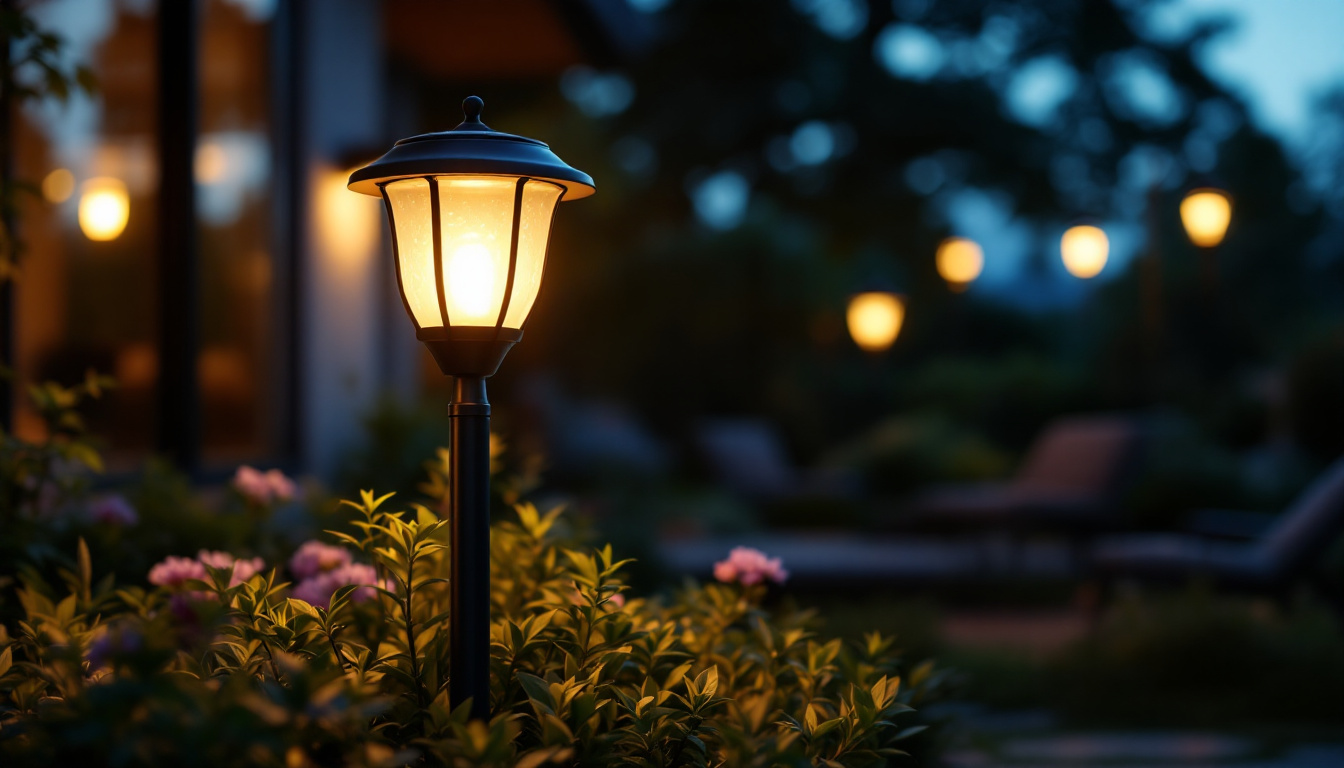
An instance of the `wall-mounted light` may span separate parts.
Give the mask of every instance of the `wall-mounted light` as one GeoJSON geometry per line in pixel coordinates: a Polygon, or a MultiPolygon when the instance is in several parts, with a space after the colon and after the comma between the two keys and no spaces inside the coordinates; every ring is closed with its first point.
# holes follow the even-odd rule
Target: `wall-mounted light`
{"type": "Polygon", "coordinates": [[[1109,241],[1105,232],[1098,227],[1090,225],[1078,225],[1068,229],[1062,236],[1060,246],[1062,260],[1065,267],[1073,276],[1084,279],[1092,278],[1101,272],[1107,262],[1109,253],[1109,241]]]}
{"type": "Polygon", "coordinates": [[[128,223],[130,203],[126,185],[118,179],[110,177],[95,177],[82,183],[78,212],[79,225],[85,236],[92,241],[111,241],[120,236],[128,223]]]}

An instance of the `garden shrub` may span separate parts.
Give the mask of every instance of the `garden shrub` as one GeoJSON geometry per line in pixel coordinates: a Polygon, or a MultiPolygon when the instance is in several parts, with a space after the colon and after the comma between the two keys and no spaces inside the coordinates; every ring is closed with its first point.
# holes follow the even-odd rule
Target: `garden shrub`
{"type": "Polygon", "coordinates": [[[1082,721],[1113,721],[1169,726],[1173,723],[1205,727],[1244,723],[1286,722],[1338,724],[1344,716],[1344,660],[1337,617],[1321,606],[1299,605],[1283,613],[1270,605],[1215,595],[1205,587],[1196,587],[1178,594],[1132,594],[1118,603],[1096,630],[1063,651],[1045,667],[1042,681],[1056,707],[1082,721]]]}
{"type": "MultiPolygon", "coordinates": [[[[898,744],[924,728],[907,713],[938,690],[944,676],[928,662],[908,667],[880,633],[849,644],[822,636],[812,612],[769,609],[771,592],[785,576],[781,564],[751,551],[736,552],[717,573],[722,583],[687,583],[673,595],[643,598],[631,594],[610,546],[595,549],[581,545],[557,509],[544,514],[518,498],[534,482],[530,473],[508,475],[495,463],[501,497],[516,502],[491,528],[491,718],[469,722],[466,707],[450,708],[447,697],[449,532],[445,519],[425,505],[392,511],[391,494],[344,502],[350,521],[283,558],[277,542],[255,542],[238,556],[186,535],[183,548],[146,573],[149,584],[128,582],[121,561],[136,536],[104,536],[97,551],[120,570],[121,584],[77,537],[71,555],[30,558],[23,541],[8,540],[7,582],[0,589],[0,763],[9,766],[317,766],[434,765],[533,766],[884,765],[901,755],[898,744]]],[[[296,490],[282,475],[240,469],[224,530],[235,531],[239,521],[261,523],[296,490]]],[[[6,510],[36,541],[52,523],[52,510],[38,510],[31,483],[4,477],[6,493],[25,493],[23,507],[6,510]]],[[[420,489],[431,500],[446,495],[441,454],[420,489]]],[[[136,530],[135,510],[122,502],[108,507],[109,519],[127,533],[136,530]]],[[[102,521],[66,517],[62,535],[99,532],[102,521]]],[[[14,457],[35,447],[7,436],[5,469],[30,466],[14,457]]],[[[72,496],[60,504],[88,505],[72,496]]]]}

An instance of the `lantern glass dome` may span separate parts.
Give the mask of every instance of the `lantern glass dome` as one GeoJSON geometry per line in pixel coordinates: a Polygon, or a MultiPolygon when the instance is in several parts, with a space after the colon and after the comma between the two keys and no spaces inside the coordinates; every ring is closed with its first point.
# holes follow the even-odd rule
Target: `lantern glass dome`
{"type": "Polygon", "coordinates": [[[551,221],[564,188],[551,182],[524,178],[457,175],[395,180],[383,186],[396,241],[398,275],[408,310],[418,329],[455,326],[479,326],[521,329],[539,291],[551,221]],[[513,226],[517,207],[517,232],[513,226]]]}

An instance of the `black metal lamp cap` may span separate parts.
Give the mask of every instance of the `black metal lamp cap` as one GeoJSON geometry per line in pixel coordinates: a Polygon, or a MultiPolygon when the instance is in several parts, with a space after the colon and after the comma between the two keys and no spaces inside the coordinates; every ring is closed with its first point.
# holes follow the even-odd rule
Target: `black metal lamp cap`
{"type": "Polygon", "coordinates": [[[588,196],[595,192],[594,182],[589,175],[564,163],[544,142],[493,130],[480,120],[485,102],[477,96],[469,96],[463,103],[464,121],[451,130],[423,134],[400,140],[383,156],[351,174],[347,187],[352,191],[373,196],[381,196],[380,186],[397,179],[445,175],[492,175],[531,178],[553,182],[565,188],[564,201],[588,196]]]}

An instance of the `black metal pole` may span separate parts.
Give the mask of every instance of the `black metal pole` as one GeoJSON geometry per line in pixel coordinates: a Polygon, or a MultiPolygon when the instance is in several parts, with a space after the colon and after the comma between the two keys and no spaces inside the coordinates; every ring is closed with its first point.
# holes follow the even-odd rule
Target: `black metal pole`
{"type": "Polygon", "coordinates": [[[489,666],[490,604],[489,565],[490,407],[486,395],[485,377],[459,376],[454,379],[454,391],[450,406],[450,494],[452,541],[451,548],[450,703],[455,708],[470,698],[472,719],[486,719],[489,714],[489,666]]]}

